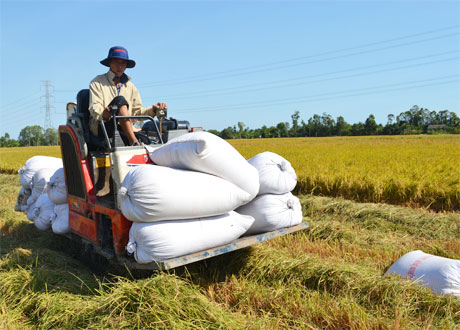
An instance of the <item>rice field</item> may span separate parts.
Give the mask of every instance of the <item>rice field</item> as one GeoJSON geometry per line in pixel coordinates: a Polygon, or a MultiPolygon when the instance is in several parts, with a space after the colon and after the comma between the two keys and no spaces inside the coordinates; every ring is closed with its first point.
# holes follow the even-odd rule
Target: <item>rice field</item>
{"type": "Polygon", "coordinates": [[[460,255],[460,217],[458,213],[433,213],[428,211],[397,206],[362,203],[333,198],[308,195],[300,196],[306,221],[311,227],[305,231],[167,272],[146,274],[137,279],[127,272],[116,272],[109,268],[103,270],[101,265],[88,265],[70,256],[65,239],[59,239],[54,233],[38,231],[25,215],[12,211],[18,189],[18,175],[0,174],[0,329],[78,329],[82,328],[125,329],[452,329],[460,327],[460,300],[452,296],[433,295],[429,290],[410,281],[384,275],[385,270],[402,255],[412,250],[421,249],[428,253],[458,259],[460,255]]]}
{"type": "Polygon", "coordinates": [[[460,212],[433,212],[430,208],[443,210],[454,209],[459,195],[459,138],[455,136],[409,136],[405,137],[381,137],[249,140],[235,140],[229,141],[247,158],[264,151],[273,151],[289,159],[300,177],[297,192],[302,204],[304,219],[310,224],[307,230],[171,271],[137,274],[124,270],[108,268],[101,264],[89,264],[73,257],[67,240],[49,232],[38,231],[24,214],[12,211],[20,188],[17,170],[27,159],[36,154],[60,157],[59,147],[0,149],[0,272],[0,329],[243,329],[460,329],[460,300],[452,296],[434,295],[430,290],[410,281],[384,275],[385,271],[400,257],[409,251],[418,250],[448,258],[460,259],[460,212]],[[413,195],[386,188],[390,179],[399,190],[412,186],[413,195]],[[444,200],[428,194],[428,187],[437,193],[443,193],[444,200]],[[362,203],[367,200],[401,205],[362,203]],[[423,204],[421,198],[428,200],[432,196],[431,204],[423,204]]]}
{"type": "MultiPolygon", "coordinates": [[[[417,135],[413,136],[330,137],[326,138],[297,138],[228,140],[245,158],[249,158],[261,152],[271,151],[281,155],[291,162],[298,176],[296,193],[335,197],[340,197],[361,202],[386,203],[425,208],[437,211],[460,211],[460,135],[417,135]]],[[[60,157],[60,147],[0,148],[0,173],[16,173],[27,159],[37,154],[60,157]]]]}
{"type": "Polygon", "coordinates": [[[303,194],[311,194],[323,196],[340,197],[361,202],[387,203],[426,208],[438,211],[460,211],[460,135],[444,135],[428,136],[418,135],[416,136],[388,136],[309,138],[262,139],[248,140],[229,140],[247,159],[263,151],[270,151],[280,154],[291,162],[298,176],[297,192],[303,194]]]}
{"type": "Polygon", "coordinates": [[[7,173],[14,174],[18,172],[19,168],[23,166],[28,159],[36,155],[40,155],[47,156],[57,157],[61,158],[60,146],[36,146],[34,147],[28,147],[6,148],[0,148],[0,173],[7,173]]]}

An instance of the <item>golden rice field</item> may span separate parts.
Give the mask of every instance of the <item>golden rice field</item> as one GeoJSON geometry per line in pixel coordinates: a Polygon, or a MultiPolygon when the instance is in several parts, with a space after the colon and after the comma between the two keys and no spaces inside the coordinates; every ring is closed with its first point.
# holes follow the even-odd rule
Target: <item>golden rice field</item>
{"type": "Polygon", "coordinates": [[[460,211],[460,135],[439,135],[433,136],[417,135],[411,136],[331,137],[323,138],[293,138],[242,140],[230,140],[229,142],[247,158],[264,151],[270,151],[280,154],[291,162],[298,176],[297,192],[334,197],[341,197],[362,202],[380,202],[427,208],[439,211],[460,211]]]}
{"type": "MultiPolygon", "coordinates": [[[[417,135],[413,136],[330,137],[326,138],[294,138],[238,140],[228,140],[246,159],[264,151],[270,151],[280,154],[291,162],[298,176],[297,193],[318,195],[344,198],[362,202],[379,202],[426,208],[438,211],[460,211],[460,135],[417,135]]],[[[60,147],[28,147],[24,148],[0,148],[0,173],[16,173],[29,157],[37,154],[60,157],[60,147]]]]}
{"type": "Polygon", "coordinates": [[[34,147],[29,147],[7,148],[0,148],[0,173],[6,173],[15,174],[21,166],[23,166],[28,159],[33,156],[38,155],[58,157],[61,157],[60,146],[36,146],[34,147]]]}
{"type": "MultiPolygon", "coordinates": [[[[25,215],[13,210],[20,184],[18,174],[0,174],[0,329],[270,329],[447,329],[460,329],[460,300],[454,296],[436,294],[412,281],[393,276],[385,276],[386,270],[405,253],[416,250],[446,258],[460,259],[460,212],[440,212],[385,204],[363,203],[336,198],[299,194],[304,216],[310,227],[306,230],[166,272],[153,272],[138,278],[125,271],[114,270],[103,264],[89,264],[75,258],[65,237],[37,230],[25,215]]],[[[459,136],[409,136],[404,137],[383,137],[239,140],[229,141],[247,158],[266,150],[280,154],[292,162],[299,176],[298,192],[349,196],[354,199],[381,198],[392,191],[384,186],[390,179],[401,190],[411,187],[428,201],[427,192],[437,193],[445,199],[434,199],[444,209],[458,205],[459,162],[459,136]],[[341,176],[343,183],[332,188],[341,176]]],[[[13,173],[32,155],[60,156],[59,147],[37,147],[33,148],[0,149],[0,172],[13,173]]],[[[409,194],[403,195],[395,190],[392,202],[401,204],[424,205],[409,194]]]]}

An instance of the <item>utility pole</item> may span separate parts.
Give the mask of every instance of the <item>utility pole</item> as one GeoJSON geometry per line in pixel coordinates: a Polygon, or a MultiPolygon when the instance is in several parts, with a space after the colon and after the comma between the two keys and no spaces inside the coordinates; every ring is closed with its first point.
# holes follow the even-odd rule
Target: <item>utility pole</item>
{"type": "Polygon", "coordinates": [[[45,98],[45,105],[41,107],[43,108],[44,107],[46,112],[45,113],[45,119],[44,126],[45,130],[49,128],[53,128],[53,126],[51,116],[51,108],[54,108],[54,105],[51,105],[50,101],[50,97],[54,99],[54,96],[51,94],[50,89],[54,87],[49,80],[44,80],[46,81],[42,81],[42,86],[44,87],[45,91],[45,95],[41,96],[45,98]]]}

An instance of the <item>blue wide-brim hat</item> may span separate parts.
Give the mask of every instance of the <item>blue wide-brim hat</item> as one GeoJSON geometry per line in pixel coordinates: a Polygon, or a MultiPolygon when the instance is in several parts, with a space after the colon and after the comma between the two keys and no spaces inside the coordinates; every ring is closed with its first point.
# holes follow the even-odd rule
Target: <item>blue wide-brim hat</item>
{"type": "Polygon", "coordinates": [[[110,60],[113,59],[122,59],[127,61],[127,68],[133,68],[135,65],[135,61],[130,59],[129,58],[127,49],[121,46],[115,46],[110,48],[107,58],[99,62],[105,66],[110,67],[110,60]]]}

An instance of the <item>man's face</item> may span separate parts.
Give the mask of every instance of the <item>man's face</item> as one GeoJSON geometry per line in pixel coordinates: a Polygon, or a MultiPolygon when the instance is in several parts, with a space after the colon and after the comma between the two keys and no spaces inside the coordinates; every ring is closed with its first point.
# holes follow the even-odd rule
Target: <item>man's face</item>
{"type": "Polygon", "coordinates": [[[119,77],[123,74],[126,69],[127,65],[127,61],[122,59],[112,59],[110,62],[110,69],[115,75],[119,77]]]}

